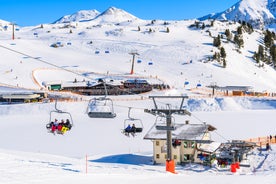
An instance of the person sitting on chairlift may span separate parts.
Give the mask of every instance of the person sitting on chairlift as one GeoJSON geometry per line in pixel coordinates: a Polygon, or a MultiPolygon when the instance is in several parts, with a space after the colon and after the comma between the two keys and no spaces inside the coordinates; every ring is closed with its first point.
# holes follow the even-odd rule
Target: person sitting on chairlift
{"type": "Polygon", "coordinates": [[[57,130],[58,124],[58,120],[56,118],[53,123],[51,128],[52,132],[55,132],[56,128],[57,130]]]}
{"type": "Polygon", "coordinates": [[[131,133],[131,127],[129,123],[128,125],[124,130],[126,136],[129,136],[130,131],[131,133]]]}
{"type": "Polygon", "coordinates": [[[136,132],[136,128],[134,123],[133,125],[132,123],[131,132],[135,133],[136,132]]]}
{"type": "Polygon", "coordinates": [[[57,128],[60,133],[62,129],[65,124],[63,118],[59,124],[58,124],[57,128]]]}
{"type": "Polygon", "coordinates": [[[125,132],[129,132],[128,133],[131,131],[131,127],[129,123],[128,125],[125,129],[125,132]]]}
{"type": "Polygon", "coordinates": [[[70,119],[66,119],[65,126],[70,130],[72,126],[69,120],[70,119]]]}

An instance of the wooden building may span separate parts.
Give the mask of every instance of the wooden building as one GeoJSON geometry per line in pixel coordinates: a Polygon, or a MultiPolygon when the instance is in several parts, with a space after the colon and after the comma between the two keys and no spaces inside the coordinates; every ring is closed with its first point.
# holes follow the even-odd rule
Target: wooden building
{"type": "MultiPolygon", "coordinates": [[[[206,124],[192,124],[186,123],[184,124],[175,124],[175,130],[172,130],[172,158],[176,164],[195,163],[207,164],[207,165],[211,163],[212,156],[219,147],[220,143],[212,142],[210,132],[216,130],[216,128],[210,125],[206,124]]],[[[166,131],[156,129],[156,125],[154,125],[145,136],[144,139],[151,140],[153,143],[153,159],[155,164],[165,164],[167,157],[167,142],[166,137],[167,139],[166,131]]]]}
{"type": "Polygon", "coordinates": [[[44,82],[43,85],[49,90],[53,90],[68,91],[79,94],[84,95],[105,95],[107,92],[107,95],[127,95],[138,94],[148,92],[152,90],[153,89],[151,85],[145,80],[135,79],[131,80],[110,80],[105,82],[104,84],[102,80],[96,81],[74,81],[64,82],[60,81],[50,82],[44,82]]]}

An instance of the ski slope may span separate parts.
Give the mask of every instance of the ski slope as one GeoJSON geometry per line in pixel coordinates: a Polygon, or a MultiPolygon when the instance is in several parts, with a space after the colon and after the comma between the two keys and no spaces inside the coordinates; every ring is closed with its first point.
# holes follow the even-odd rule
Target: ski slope
{"type": "MultiPolygon", "coordinates": [[[[1,172],[0,183],[84,183],[151,183],[185,182],[190,183],[264,183],[270,184],[276,182],[275,165],[275,145],[272,151],[260,154],[256,152],[252,153],[251,167],[242,169],[233,175],[228,169],[220,170],[215,167],[210,169],[202,166],[190,164],[176,167],[177,175],[166,173],[164,165],[152,165],[152,143],[142,138],[154,124],[157,117],[144,113],[144,109],[149,109],[153,108],[153,102],[147,98],[151,95],[188,95],[192,97],[185,101],[185,107],[193,113],[191,117],[175,116],[176,121],[181,123],[188,119],[193,123],[200,123],[207,122],[218,129],[211,137],[216,141],[224,142],[230,140],[243,139],[276,134],[274,119],[276,106],[275,98],[216,97],[212,98],[203,97],[189,89],[195,88],[200,83],[203,87],[215,82],[218,86],[237,85],[252,86],[257,92],[276,92],[275,70],[268,66],[260,69],[250,57],[257,49],[261,33],[257,31],[250,35],[244,34],[245,46],[239,55],[233,44],[223,44],[227,53],[227,68],[222,68],[218,62],[208,62],[207,58],[217,51],[212,45],[213,40],[205,30],[192,29],[188,27],[195,21],[171,21],[169,25],[170,33],[165,32],[164,21],[157,20],[153,26],[146,20],[131,21],[118,24],[102,24],[98,22],[73,23],[68,29],[65,24],[50,24],[41,26],[25,27],[16,32],[16,40],[11,40],[11,30],[1,32],[0,45],[0,83],[4,86],[10,86],[34,90],[41,90],[43,81],[73,81],[76,77],[78,81],[93,79],[100,76],[106,77],[129,76],[132,57],[129,53],[133,51],[138,51],[141,63],[135,62],[135,73],[131,77],[158,79],[172,86],[170,90],[154,92],[140,95],[110,96],[114,101],[114,108],[117,115],[115,119],[93,119],[88,117],[86,113],[89,97],[76,97],[80,100],[76,102],[57,102],[58,108],[71,113],[74,123],[72,130],[63,135],[55,135],[48,133],[45,126],[49,121],[49,112],[54,109],[54,103],[0,105],[0,146],[1,172]],[[145,130],[135,137],[127,137],[121,133],[130,106],[133,110],[133,117],[141,119],[145,130]],[[62,47],[54,48],[50,45],[61,42],[62,47]],[[141,31],[137,31],[137,26],[141,26],[141,31]],[[190,84],[184,86],[186,80],[190,84]],[[154,30],[151,34],[149,28],[154,30]],[[94,53],[99,50],[99,54],[94,53]]],[[[209,28],[213,36],[229,28],[235,30],[238,24],[232,24],[216,22],[214,27],[209,28]]],[[[0,92],[11,93],[15,91],[0,87],[0,92]]]]}

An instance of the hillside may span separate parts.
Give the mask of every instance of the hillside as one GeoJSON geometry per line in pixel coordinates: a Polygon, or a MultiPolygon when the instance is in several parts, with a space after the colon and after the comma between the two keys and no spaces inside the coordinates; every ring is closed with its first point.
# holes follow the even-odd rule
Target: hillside
{"type": "MultiPolygon", "coordinates": [[[[253,54],[263,42],[263,32],[257,29],[250,33],[243,31],[244,47],[238,49],[232,41],[226,41],[224,33],[227,28],[234,34],[240,24],[232,22],[206,21],[199,22],[195,20],[180,21],[142,20],[114,7],[93,18],[84,14],[82,21],[75,16],[54,23],[28,27],[16,28],[14,41],[12,38],[12,28],[0,30],[0,94],[20,92],[22,88],[46,91],[42,83],[46,81],[84,81],[105,78],[117,79],[121,77],[146,78],[150,80],[158,79],[171,86],[169,90],[160,91],[154,90],[149,93],[138,95],[110,96],[114,102],[116,119],[95,119],[87,116],[87,102],[93,96],[75,96],[78,101],[68,102],[46,103],[0,104],[0,144],[1,174],[0,183],[79,183],[134,183],[132,184],[177,182],[192,183],[249,183],[253,184],[262,183],[269,184],[275,182],[275,144],[272,151],[252,151],[249,156],[250,167],[244,167],[236,173],[231,173],[230,168],[208,167],[188,163],[184,166],[176,166],[177,175],[166,172],[164,165],[152,165],[153,148],[152,141],[142,139],[159,118],[143,111],[153,107],[153,101],[147,97],[151,95],[181,95],[188,94],[189,98],[183,105],[186,109],[192,112],[191,116],[174,116],[175,123],[183,123],[187,120],[195,124],[209,123],[218,129],[212,133],[212,140],[219,142],[227,142],[231,140],[242,140],[275,134],[275,125],[274,120],[276,105],[274,98],[248,97],[221,97],[209,98],[206,86],[213,84],[220,86],[230,86],[237,85],[252,86],[254,91],[265,92],[276,92],[276,72],[272,67],[265,64],[261,68],[252,58],[253,54]],[[72,115],[72,129],[63,135],[49,133],[45,126],[51,121],[51,112],[56,107],[72,115]],[[128,137],[123,134],[125,120],[130,119],[127,111],[132,108],[132,117],[142,120],[143,133],[128,137]],[[214,38],[222,34],[221,45],[225,48],[227,64],[225,68],[221,62],[210,59],[219,49],[213,46],[214,38]],[[130,75],[132,57],[131,52],[137,52],[134,70],[134,74],[130,75]],[[12,89],[2,86],[17,87],[12,89]],[[203,91],[207,95],[201,96],[203,91]]],[[[174,106],[178,102],[171,101],[161,104],[167,107],[174,106]]],[[[55,118],[62,119],[57,114],[55,118]]],[[[72,95],[70,92],[63,95],[72,95]]]]}
{"type": "Polygon", "coordinates": [[[228,9],[218,13],[213,13],[199,18],[199,20],[214,19],[219,20],[240,21],[244,21],[249,23],[255,27],[256,28],[271,28],[275,30],[275,19],[276,13],[275,11],[276,5],[274,0],[241,0],[232,6],[228,8],[228,9]]]}
{"type": "MultiPolygon", "coordinates": [[[[190,26],[194,24],[195,20],[183,21],[142,20],[129,16],[132,20],[122,19],[124,11],[112,8],[90,21],[55,24],[46,24],[35,27],[24,27],[15,31],[16,40],[11,40],[11,30],[9,29],[0,33],[2,38],[0,51],[3,56],[2,65],[1,69],[4,74],[0,82],[7,85],[7,79],[16,78],[9,85],[18,86],[22,86],[23,81],[29,81],[24,83],[24,87],[40,89],[40,86],[34,83],[30,75],[35,70],[35,75],[43,75],[43,71],[38,71],[38,68],[63,68],[74,71],[79,77],[83,78],[82,72],[97,72],[103,74],[122,75],[130,73],[132,55],[128,54],[134,50],[140,54],[136,59],[142,62],[135,64],[135,75],[142,76],[151,76],[166,79],[166,83],[180,91],[185,91],[184,86],[185,81],[189,82],[188,88],[194,88],[199,83],[205,86],[215,83],[220,86],[235,85],[251,86],[257,91],[275,91],[275,71],[269,65],[260,69],[252,58],[254,52],[258,50],[258,45],[263,42],[262,40],[264,36],[261,31],[257,30],[250,34],[244,32],[243,36],[244,42],[244,47],[237,52],[237,47],[232,43],[222,38],[222,46],[226,51],[227,68],[223,68],[221,63],[211,60],[215,52],[219,52],[218,48],[213,46],[213,39],[219,34],[223,34],[227,28],[234,33],[239,25],[238,23],[224,22],[215,21],[214,26],[207,26],[203,29],[198,29],[190,26]],[[13,72],[8,72],[15,65],[22,66],[24,72],[14,68],[13,72]],[[55,48],[50,46],[58,42],[63,47],[55,48]],[[35,67],[28,65],[29,61],[36,63],[35,67]],[[176,77],[179,79],[175,81],[169,80],[176,77]],[[9,61],[9,65],[5,65],[5,61],[9,61]],[[96,55],[95,50],[101,53],[96,55]],[[21,61],[23,65],[17,64],[21,61]],[[109,54],[104,53],[108,50],[109,54]]],[[[204,21],[205,25],[210,25],[211,21],[204,21]]],[[[71,79],[77,77],[74,75],[67,72],[68,75],[72,75],[71,79]]],[[[39,77],[42,82],[47,79],[39,77]]]]}

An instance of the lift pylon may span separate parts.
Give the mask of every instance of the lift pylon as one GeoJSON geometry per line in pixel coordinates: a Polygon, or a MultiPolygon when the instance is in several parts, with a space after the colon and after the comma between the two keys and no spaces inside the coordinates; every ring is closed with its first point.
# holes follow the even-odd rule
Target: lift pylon
{"type": "Polygon", "coordinates": [[[191,115],[191,113],[183,108],[184,99],[186,99],[189,97],[187,96],[148,96],[153,100],[155,109],[146,109],[143,111],[154,115],[158,115],[165,116],[166,118],[166,126],[158,127],[160,129],[167,131],[167,156],[166,167],[166,171],[173,173],[175,173],[175,166],[174,161],[172,158],[172,132],[174,129],[172,125],[172,114],[185,115],[191,115]],[[170,104],[166,104],[166,108],[159,107],[157,104],[156,98],[157,99],[165,99],[163,98],[172,99],[181,99],[181,102],[179,108],[172,108],[170,104]]]}

